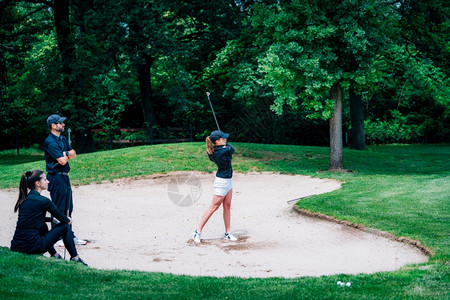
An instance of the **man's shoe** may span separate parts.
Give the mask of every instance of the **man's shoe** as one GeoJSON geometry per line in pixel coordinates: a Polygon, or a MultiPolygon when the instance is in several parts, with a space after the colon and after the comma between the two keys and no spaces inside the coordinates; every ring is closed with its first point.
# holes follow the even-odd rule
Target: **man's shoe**
{"type": "Polygon", "coordinates": [[[201,241],[201,232],[198,232],[196,229],[193,234],[193,239],[195,243],[200,243],[201,241]]]}
{"type": "Polygon", "coordinates": [[[58,253],[55,255],[51,257],[57,259],[62,259],[62,256],[58,253]]]}
{"type": "Polygon", "coordinates": [[[87,241],[85,240],[80,239],[76,237],[74,237],[74,241],[75,245],[86,245],[87,243],[87,241]]]}
{"type": "Polygon", "coordinates": [[[86,266],[88,266],[88,264],[83,261],[79,256],[77,259],[71,258],[70,261],[72,261],[80,263],[86,266]]]}
{"type": "Polygon", "coordinates": [[[225,233],[224,238],[224,239],[232,241],[237,241],[237,238],[233,235],[230,233],[225,233]]]}

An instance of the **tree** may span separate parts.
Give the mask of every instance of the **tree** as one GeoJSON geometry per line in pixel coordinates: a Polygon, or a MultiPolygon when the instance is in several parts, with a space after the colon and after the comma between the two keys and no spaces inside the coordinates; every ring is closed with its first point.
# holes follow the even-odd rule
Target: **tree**
{"type": "Polygon", "coordinates": [[[411,142],[427,142],[448,141],[450,116],[450,106],[448,78],[449,66],[448,28],[450,24],[449,15],[449,7],[441,1],[429,1],[404,0],[392,2],[392,9],[397,12],[399,19],[396,25],[398,29],[395,35],[391,35],[394,40],[394,45],[379,55],[378,61],[383,67],[383,78],[379,85],[366,89],[366,110],[367,118],[365,123],[368,141],[372,143],[411,142]]]}
{"type": "Polygon", "coordinates": [[[37,142],[35,136],[45,135],[46,131],[45,122],[45,107],[42,103],[43,94],[50,103],[58,93],[58,86],[60,82],[59,72],[55,71],[54,57],[56,46],[51,24],[51,14],[46,10],[44,4],[18,3],[14,1],[1,1],[0,34],[1,43],[0,52],[0,60],[2,60],[0,94],[0,127],[2,147],[13,147],[17,135],[22,145],[29,146],[37,142]],[[51,55],[45,57],[43,48],[51,55]],[[32,18],[37,22],[31,22],[32,18]]]}
{"type": "MultiPolygon", "coordinates": [[[[0,2],[0,61],[4,67],[0,71],[0,108],[2,141],[11,140],[20,127],[40,132],[28,141],[41,144],[47,114],[59,113],[67,117],[74,132],[77,152],[93,151],[94,147],[90,129],[94,127],[111,128],[148,125],[167,126],[185,126],[191,123],[198,128],[198,136],[212,124],[204,91],[212,91],[215,99],[222,98],[215,107],[224,121],[234,128],[242,127],[240,138],[273,143],[280,141],[305,143],[301,134],[293,131],[307,123],[304,119],[307,113],[311,122],[330,122],[329,138],[320,134],[320,141],[305,137],[310,141],[322,145],[330,140],[330,169],[343,169],[341,119],[341,107],[345,106],[348,91],[353,104],[364,104],[364,112],[359,105],[350,106],[353,115],[352,133],[358,132],[360,148],[364,146],[364,132],[371,141],[378,141],[379,124],[388,126],[396,136],[382,138],[386,141],[419,141],[425,137],[433,142],[444,139],[449,118],[448,91],[448,9],[436,1],[421,2],[416,0],[388,1],[351,0],[340,3],[331,0],[314,3],[306,1],[189,1],[183,0],[167,1],[122,0],[106,1],[5,0],[0,2]],[[254,131],[248,119],[255,121],[263,130],[254,131]],[[264,111],[270,104],[278,116],[264,111]],[[367,118],[362,129],[363,112],[367,118]]],[[[358,140],[352,135],[352,143],[358,140]]]]}
{"type": "MultiPolygon", "coordinates": [[[[40,38],[45,37],[47,44],[40,44],[38,66],[33,73],[28,66],[21,71],[13,67],[10,48],[20,54],[27,50],[18,48],[26,45],[33,49],[37,44],[32,42],[16,43],[19,47],[13,48],[15,38],[11,38],[11,44],[5,43],[1,50],[11,67],[7,69],[11,74],[10,78],[3,73],[3,80],[29,73],[29,78],[21,77],[11,89],[2,89],[2,100],[12,96],[20,85],[28,87],[22,91],[36,90],[40,92],[36,97],[40,105],[33,105],[32,111],[42,119],[48,114],[57,112],[66,116],[76,134],[77,152],[91,152],[94,148],[90,128],[97,126],[112,128],[118,126],[126,109],[132,103],[142,106],[143,118],[147,125],[155,124],[156,115],[163,122],[184,120],[183,116],[193,117],[201,108],[195,96],[196,91],[205,89],[201,84],[201,72],[214,51],[218,50],[235,32],[235,22],[229,22],[239,14],[239,9],[234,2],[174,1],[87,1],[61,1],[30,0],[26,1],[3,1],[2,6],[11,8],[11,12],[22,10],[27,22],[20,25],[20,15],[17,22],[7,23],[8,18],[2,18],[5,22],[1,27],[13,32],[16,25],[25,33],[17,32],[15,39],[30,38],[29,28],[42,28],[40,38]],[[45,20],[38,17],[39,12],[46,16],[45,20]],[[152,73],[153,67],[159,73],[152,73]],[[36,74],[33,82],[29,79],[36,74]]],[[[5,117],[11,118],[11,110],[2,107],[5,117]]],[[[26,105],[22,97],[17,97],[19,104],[26,105]]]]}
{"type": "Polygon", "coordinates": [[[400,0],[395,2],[394,8],[397,10],[401,17],[399,24],[401,31],[401,36],[402,44],[408,46],[413,45],[412,51],[417,50],[420,58],[427,58],[432,60],[434,65],[439,68],[448,75],[449,74],[450,50],[448,37],[448,33],[450,25],[450,8],[448,1],[432,0],[425,1],[417,0],[400,0]]]}
{"type": "Polygon", "coordinates": [[[365,96],[367,98],[366,111],[367,117],[365,123],[368,143],[408,143],[445,141],[449,133],[448,122],[450,109],[449,90],[445,74],[428,59],[420,58],[422,54],[415,49],[413,45],[406,46],[399,44],[382,54],[379,58],[380,63],[384,64],[384,73],[382,82],[365,96]]]}
{"type": "Polygon", "coordinates": [[[364,150],[366,145],[365,143],[364,124],[364,115],[363,108],[362,93],[355,93],[354,88],[350,85],[349,94],[350,105],[351,123],[351,144],[350,148],[357,150],[364,150]]]}
{"type": "MultiPolygon", "coordinates": [[[[88,1],[35,1],[10,2],[10,9],[24,14],[24,22],[19,18],[11,24],[10,32],[15,32],[16,40],[26,39],[25,43],[18,42],[15,51],[19,53],[26,52],[28,47],[32,49],[24,61],[34,63],[22,70],[8,69],[11,73],[20,74],[21,78],[9,91],[10,95],[22,90],[23,94],[16,98],[19,103],[25,104],[25,100],[34,94],[29,91],[35,91],[36,102],[30,111],[39,116],[39,120],[33,124],[45,124],[45,119],[49,114],[58,113],[68,117],[68,123],[75,134],[77,151],[81,153],[95,150],[91,133],[91,127],[98,126],[109,128],[117,126],[122,114],[130,103],[130,95],[133,89],[128,72],[127,60],[119,56],[117,40],[117,34],[123,26],[113,17],[118,11],[110,0],[104,3],[88,1]],[[36,31],[36,35],[29,35],[32,30],[36,31]],[[23,85],[27,89],[20,89],[18,85],[23,85]]],[[[31,121],[36,121],[28,116],[24,117],[31,121]]]]}
{"type": "Polygon", "coordinates": [[[124,12],[122,21],[127,30],[127,35],[124,44],[133,66],[137,70],[141,95],[144,119],[148,126],[155,125],[156,118],[154,109],[162,104],[154,102],[162,96],[168,101],[189,105],[198,106],[194,103],[189,103],[188,98],[195,98],[196,89],[200,89],[198,81],[205,65],[211,54],[225,44],[226,40],[232,37],[236,33],[235,23],[239,23],[237,19],[239,10],[233,2],[229,3],[224,1],[214,2],[176,0],[178,1],[146,1],[137,0],[123,2],[124,12]],[[153,68],[161,72],[154,76],[153,68]],[[161,81],[161,77],[165,78],[164,84],[158,85],[161,81]],[[160,90],[155,92],[155,84],[160,90]]]}
{"type": "Polygon", "coordinates": [[[376,58],[390,43],[388,32],[397,19],[395,13],[385,1],[349,1],[341,2],[331,1],[309,2],[295,0],[287,3],[282,3],[268,6],[260,5],[255,6],[255,16],[252,20],[254,28],[262,32],[258,42],[270,46],[261,62],[261,66],[266,74],[267,83],[272,86],[276,97],[274,108],[281,114],[284,103],[297,108],[300,101],[305,108],[312,111],[311,117],[322,117],[330,120],[330,170],[343,170],[342,139],[342,99],[343,91],[351,86],[358,90],[371,83],[379,80],[376,58]]]}

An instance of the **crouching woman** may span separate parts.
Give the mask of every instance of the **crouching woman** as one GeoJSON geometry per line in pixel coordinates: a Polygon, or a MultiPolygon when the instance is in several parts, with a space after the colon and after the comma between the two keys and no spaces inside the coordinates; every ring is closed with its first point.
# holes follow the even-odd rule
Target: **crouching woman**
{"type": "Polygon", "coordinates": [[[47,189],[49,183],[44,172],[39,170],[25,172],[21,177],[18,200],[13,211],[18,213],[18,219],[15,232],[11,244],[11,250],[29,254],[42,254],[49,251],[50,256],[60,259],[63,258],[55,251],[54,244],[62,237],[65,246],[71,256],[70,261],[74,261],[87,265],[79,256],[75,246],[72,232],[70,228],[72,220],[60,212],[53,202],[49,199],[41,195],[41,192],[47,189]],[[60,223],[49,231],[46,222],[53,222],[51,221],[60,223]],[[48,211],[54,218],[45,217],[48,211]]]}

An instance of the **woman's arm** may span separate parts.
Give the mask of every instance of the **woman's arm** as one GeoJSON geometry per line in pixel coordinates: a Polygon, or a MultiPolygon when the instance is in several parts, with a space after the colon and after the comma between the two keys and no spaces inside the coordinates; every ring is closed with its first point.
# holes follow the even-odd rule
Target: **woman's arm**
{"type": "Polygon", "coordinates": [[[235,150],[234,146],[230,144],[229,145],[228,141],[226,145],[231,149],[229,150],[231,154],[234,154],[235,150]]]}
{"type": "MultiPolygon", "coordinates": [[[[49,212],[57,219],[62,223],[70,223],[70,219],[62,213],[50,199],[46,198],[48,200],[46,210],[49,212]]],[[[53,219],[50,220],[53,221],[53,219]]]]}

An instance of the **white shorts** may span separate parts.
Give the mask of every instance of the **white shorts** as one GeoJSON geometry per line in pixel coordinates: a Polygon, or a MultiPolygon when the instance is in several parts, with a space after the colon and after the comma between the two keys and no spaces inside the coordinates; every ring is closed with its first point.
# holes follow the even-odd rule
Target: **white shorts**
{"type": "Polygon", "coordinates": [[[232,179],[230,178],[225,178],[215,177],[214,184],[214,194],[220,196],[224,196],[233,188],[232,179]]]}

